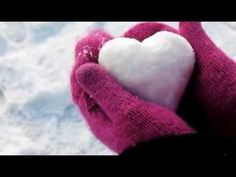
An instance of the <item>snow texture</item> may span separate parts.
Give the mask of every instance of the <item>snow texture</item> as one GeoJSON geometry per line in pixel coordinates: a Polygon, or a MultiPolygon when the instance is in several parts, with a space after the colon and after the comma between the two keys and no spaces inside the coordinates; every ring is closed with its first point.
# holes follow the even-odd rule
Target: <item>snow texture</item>
{"type": "MultiPolygon", "coordinates": [[[[50,154],[115,154],[93,136],[79,111],[73,104],[70,96],[69,83],[69,76],[74,58],[74,48],[77,41],[91,30],[97,28],[102,28],[109,32],[115,36],[119,36],[130,27],[138,22],[36,22],[0,22],[0,154],[41,154],[45,155],[50,154]]],[[[206,31],[216,43],[220,47],[230,56],[236,58],[236,23],[218,22],[220,23],[204,23],[204,27],[206,31]]],[[[168,22],[166,23],[177,28],[178,22],[168,22]]]]}
{"type": "Polygon", "coordinates": [[[193,49],[186,39],[179,35],[169,32],[163,31],[165,32],[158,32],[150,37],[141,42],[135,39],[125,38],[118,38],[108,41],[101,49],[99,56],[99,63],[104,66],[107,71],[113,75],[126,89],[147,101],[150,101],[169,108],[175,111],[181,97],[184,92],[193,70],[195,61],[195,55],[193,49]]]}

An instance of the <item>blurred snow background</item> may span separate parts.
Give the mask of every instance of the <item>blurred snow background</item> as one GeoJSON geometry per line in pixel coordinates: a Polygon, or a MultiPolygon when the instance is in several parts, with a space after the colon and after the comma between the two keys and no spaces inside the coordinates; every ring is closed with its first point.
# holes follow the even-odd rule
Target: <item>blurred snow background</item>
{"type": "MultiPolygon", "coordinates": [[[[97,140],[92,135],[78,110],[73,104],[70,97],[69,82],[69,76],[74,58],[74,47],[77,41],[89,31],[96,28],[102,28],[109,32],[115,36],[119,36],[137,22],[0,22],[0,154],[106,154],[114,154],[97,140]]],[[[220,47],[230,56],[236,58],[236,23],[232,22],[222,22],[217,23],[204,23],[203,25],[206,31],[216,43],[220,47]]],[[[177,28],[178,22],[165,22],[168,24],[177,28]]]]}

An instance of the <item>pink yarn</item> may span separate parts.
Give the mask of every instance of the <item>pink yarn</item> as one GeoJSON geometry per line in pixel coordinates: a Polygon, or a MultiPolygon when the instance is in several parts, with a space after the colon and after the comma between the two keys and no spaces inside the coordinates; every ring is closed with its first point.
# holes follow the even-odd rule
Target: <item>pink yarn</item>
{"type": "Polygon", "coordinates": [[[211,128],[215,129],[219,134],[231,138],[236,138],[236,63],[214,44],[204,31],[202,27],[200,22],[181,22],[179,26],[180,34],[186,38],[190,43],[194,49],[197,57],[195,80],[195,85],[194,92],[201,107],[207,115],[207,120],[211,126],[211,128]]]}
{"type": "MultiPolygon", "coordinates": [[[[94,135],[100,140],[114,151],[118,153],[122,152],[127,148],[135,146],[137,143],[147,141],[162,136],[178,135],[185,134],[194,133],[195,131],[173,112],[160,106],[147,102],[128,92],[97,63],[99,51],[103,44],[113,37],[101,30],[97,30],[92,32],[86,37],[77,43],[75,53],[75,63],[71,75],[71,87],[73,102],[79,107],[94,135]]],[[[178,33],[178,31],[166,25],[158,23],[141,23],[128,30],[123,36],[137,39],[141,41],[159,31],[168,31],[178,33]]]]}

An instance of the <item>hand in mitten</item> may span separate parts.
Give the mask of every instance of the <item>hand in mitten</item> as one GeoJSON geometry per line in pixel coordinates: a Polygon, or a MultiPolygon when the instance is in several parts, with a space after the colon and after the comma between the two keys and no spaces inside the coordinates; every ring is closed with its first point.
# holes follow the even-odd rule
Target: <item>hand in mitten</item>
{"type": "MultiPolygon", "coordinates": [[[[71,75],[71,88],[73,101],[80,109],[94,135],[100,140],[114,151],[120,153],[127,149],[127,148],[135,146],[137,143],[151,140],[155,138],[166,136],[188,134],[196,132],[192,128],[173,112],[168,109],[149,102],[147,102],[132,94],[123,88],[102,66],[98,65],[98,55],[100,50],[104,43],[113,38],[103,31],[95,31],[90,33],[87,37],[81,40],[77,43],[76,50],[75,63],[71,75]]],[[[136,26],[124,34],[125,37],[131,37],[141,41],[159,31],[165,30],[177,33],[177,31],[172,28],[162,24],[154,23],[146,23],[136,26]]]]}
{"type": "Polygon", "coordinates": [[[196,56],[196,72],[194,75],[194,93],[196,94],[197,100],[202,110],[206,113],[207,117],[206,118],[209,123],[213,129],[221,135],[232,138],[236,138],[236,63],[229,57],[220,49],[215,45],[207,35],[199,22],[181,22],[179,27],[180,33],[183,36],[189,41],[193,48],[195,52],[196,56]]]}

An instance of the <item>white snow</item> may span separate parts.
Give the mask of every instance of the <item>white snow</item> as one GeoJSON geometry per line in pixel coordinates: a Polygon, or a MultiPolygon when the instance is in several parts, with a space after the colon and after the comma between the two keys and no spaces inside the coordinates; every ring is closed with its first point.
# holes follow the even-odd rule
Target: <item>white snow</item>
{"type": "Polygon", "coordinates": [[[179,35],[169,32],[163,31],[165,32],[158,32],[150,37],[141,42],[134,39],[126,38],[118,38],[108,41],[101,49],[99,56],[99,63],[104,66],[106,70],[110,73],[128,90],[145,100],[153,102],[169,108],[173,110],[176,110],[180,99],[185,90],[187,83],[191,76],[194,67],[195,59],[195,55],[193,49],[186,39],[179,35]]]}
{"type": "MultiPolygon", "coordinates": [[[[0,22],[0,154],[114,154],[96,139],[89,130],[82,116],[72,102],[70,97],[69,86],[69,75],[73,63],[74,55],[74,47],[77,41],[91,30],[97,28],[103,28],[115,36],[120,36],[125,30],[138,22],[59,22],[0,22]]],[[[231,56],[236,58],[236,23],[205,23],[204,27],[213,40],[231,56]]],[[[175,27],[179,26],[177,22],[165,22],[175,27]]]]}

